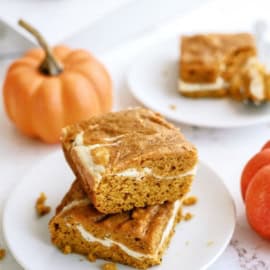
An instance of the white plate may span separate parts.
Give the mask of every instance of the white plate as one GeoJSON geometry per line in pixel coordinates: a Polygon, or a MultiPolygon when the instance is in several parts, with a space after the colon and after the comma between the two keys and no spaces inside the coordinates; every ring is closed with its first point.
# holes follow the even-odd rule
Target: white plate
{"type": "MultiPolygon", "coordinates": [[[[96,263],[90,263],[82,257],[78,255],[64,255],[50,243],[50,237],[48,230],[47,223],[54,213],[39,219],[35,215],[34,207],[35,201],[40,192],[45,192],[48,197],[48,203],[54,209],[58,204],[68,189],[74,178],[64,159],[62,153],[56,152],[39,163],[22,181],[15,189],[8,201],[4,211],[3,228],[6,241],[11,251],[18,262],[27,270],[57,270],[61,269],[70,270],[78,269],[83,270],[87,270],[94,269],[98,270],[103,261],[98,259],[96,263]]],[[[170,246],[165,255],[161,266],[155,267],[155,269],[172,270],[180,269],[193,270],[205,269],[216,260],[218,256],[222,253],[229,242],[233,233],[235,224],[235,208],[231,197],[220,178],[215,172],[202,162],[199,166],[198,174],[194,183],[192,194],[196,195],[199,199],[198,203],[194,206],[184,208],[184,212],[188,211],[194,214],[194,218],[188,222],[183,222],[178,225],[170,246]]],[[[132,269],[125,266],[119,265],[119,270],[132,269]]]]}
{"type": "Polygon", "coordinates": [[[150,108],[161,113],[172,120],[187,124],[215,128],[226,128],[241,127],[256,124],[270,122],[270,108],[267,104],[261,107],[257,107],[250,105],[245,105],[239,102],[234,101],[228,98],[218,99],[193,99],[182,97],[177,91],[178,70],[179,48],[179,36],[159,42],[156,42],[147,47],[132,61],[132,65],[127,75],[127,82],[130,89],[133,94],[141,103],[150,108]],[[169,106],[175,105],[176,109],[172,110],[169,106]]]}

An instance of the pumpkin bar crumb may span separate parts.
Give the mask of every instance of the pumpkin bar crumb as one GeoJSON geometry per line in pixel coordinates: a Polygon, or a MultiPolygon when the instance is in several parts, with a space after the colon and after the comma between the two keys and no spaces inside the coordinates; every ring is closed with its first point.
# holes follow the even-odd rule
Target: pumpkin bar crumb
{"type": "Polygon", "coordinates": [[[198,199],[196,196],[189,196],[191,197],[186,197],[188,198],[184,199],[183,204],[185,206],[191,206],[197,203],[198,199]]]}
{"type": "Polygon", "coordinates": [[[169,108],[172,110],[176,110],[176,105],[172,104],[168,106],[170,107],[169,108]]]}
{"type": "Polygon", "coordinates": [[[114,263],[106,263],[102,266],[102,270],[118,270],[117,265],[114,263]]]}
{"type": "Polygon", "coordinates": [[[91,262],[95,262],[96,260],[96,258],[94,254],[93,253],[89,253],[87,257],[87,259],[91,262]]]}
{"type": "Polygon", "coordinates": [[[45,203],[47,199],[47,198],[44,192],[41,192],[39,197],[37,198],[35,206],[36,210],[38,216],[41,217],[49,213],[51,209],[51,207],[46,205],[45,203]]]}
{"type": "Polygon", "coordinates": [[[192,219],[193,218],[193,214],[192,214],[188,212],[188,213],[185,214],[183,218],[185,221],[188,221],[192,219]]]}
{"type": "Polygon", "coordinates": [[[208,247],[212,246],[214,243],[213,241],[208,241],[207,244],[208,247]]]}
{"type": "Polygon", "coordinates": [[[62,251],[63,251],[64,254],[70,254],[72,251],[71,246],[67,245],[65,245],[62,251]]]}
{"type": "Polygon", "coordinates": [[[5,258],[6,254],[6,250],[4,249],[0,249],[0,260],[3,260],[5,258]]]}

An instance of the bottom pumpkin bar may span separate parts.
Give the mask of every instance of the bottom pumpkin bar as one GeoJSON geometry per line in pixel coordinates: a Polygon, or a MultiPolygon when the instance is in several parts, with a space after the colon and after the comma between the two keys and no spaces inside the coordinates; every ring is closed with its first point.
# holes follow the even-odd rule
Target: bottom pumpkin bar
{"type": "Polygon", "coordinates": [[[181,220],[181,200],[178,200],[173,203],[165,203],[161,205],[156,205],[143,208],[136,208],[126,212],[115,214],[104,214],[97,211],[87,197],[78,180],[76,180],[56,210],[56,214],[50,221],[49,226],[52,242],[64,252],[72,252],[82,254],[92,258],[100,258],[132,266],[137,268],[144,269],[161,263],[163,253],[167,247],[174,232],[175,225],[181,220]]]}

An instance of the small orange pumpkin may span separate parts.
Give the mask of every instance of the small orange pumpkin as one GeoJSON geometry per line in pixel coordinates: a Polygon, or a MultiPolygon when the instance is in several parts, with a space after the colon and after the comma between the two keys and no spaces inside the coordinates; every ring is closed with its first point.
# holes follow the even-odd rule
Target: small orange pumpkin
{"type": "Polygon", "coordinates": [[[110,111],[112,107],[112,85],[110,77],[105,67],[89,53],[84,50],[73,50],[64,46],[56,46],[51,50],[38,31],[25,22],[20,19],[19,24],[35,36],[42,48],[37,48],[29,50],[22,58],[17,60],[9,67],[4,84],[3,92],[5,109],[9,117],[15,124],[20,131],[27,136],[39,138],[48,143],[55,143],[59,141],[60,132],[62,127],[88,118],[93,115],[110,111]]]}

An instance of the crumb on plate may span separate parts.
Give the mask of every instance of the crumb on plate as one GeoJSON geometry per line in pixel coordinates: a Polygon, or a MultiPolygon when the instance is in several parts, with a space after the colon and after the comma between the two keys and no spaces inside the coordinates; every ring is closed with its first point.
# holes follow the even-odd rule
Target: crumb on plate
{"type": "Polygon", "coordinates": [[[0,260],[3,260],[5,258],[6,254],[6,250],[4,249],[0,249],[0,260]]]}
{"type": "Polygon", "coordinates": [[[170,107],[169,108],[172,110],[176,110],[176,105],[172,104],[168,106],[170,107]]]}
{"type": "Polygon", "coordinates": [[[183,202],[183,205],[186,206],[190,206],[196,204],[198,200],[196,196],[191,196],[186,198],[185,198],[183,202]]]}
{"type": "Polygon", "coordinates": [[[96,258],[94,254],[93,253],[89,253],[87,257],[87,259],[91,262],[95,262],[96,260],[96,258]]]}
{"type": "Polygon", "coordinates": [[[114,263],[106,263],[102,266],[102,270],[118,270],[117,265],[114,263]]]}
{"type": "Polygon", "coordinates": [[[63,253],[66,254],[70,254],[72,251],[71,246],[67,245],[65,245],[63,249],[63,253]]]}
{"type": "Polygon", "coordinates": [[[47,199],[47,198],[44,192],[41,192],[39,197],[37,198],[35,206],[36,210],[38,216],[41,217],[49,213],[51,209],[51,207],[47,206],[45,203],[47,199]]]}
{"type": "Polygon", "coordinates": [[[188,212],[183,216],[185,217],[183,217],[185,221],[188,221],[192,219],[193,218],[193,214],[192,214],[188,212]]]}
{"type": "Polygon", "coordinates": [[[212,241],[208,241],[207,244],[207,246],[211,246],[215,243],[212,241]]]}

